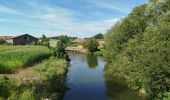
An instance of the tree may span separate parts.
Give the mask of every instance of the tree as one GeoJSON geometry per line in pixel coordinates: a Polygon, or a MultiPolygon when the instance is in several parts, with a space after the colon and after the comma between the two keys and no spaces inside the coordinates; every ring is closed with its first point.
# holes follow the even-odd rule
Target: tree
{"type": "Polygon", "coordinates": [[[63,45],[61,41],[57,43],[57,47],[55,48],[53,48],[54,54],[54,56],[60,59],[67,59],[65,60],[70,61],[70,59],[66,51],[65,52],[65,47],[63,46],[64,44],[63,45]]]}
{"type": "Polygon", "coordinates": [[[47,40],[47,39],[45,35],[43,33],[41,40],[42,38],[42,42],[48,41],[47,40]]]}
{"type": "Polygon", "coordinates": [[[102,33],[98,33],[100,34],[97,34],[91,38],[98,39],[104,39],[104,37],[102,33]]]}
{"type": "Polygon", "coordinates": [[[70,43],[72,38],[67,36],[68,35],[62,35],[58,37],[60,38],[59,39],[65,48],[69,43],[70,43]]]}
{"type": "Polygon", "coordinates": [[[0,44],[5,44],[7,42],[5,40],[0,38],[0,44]]]}
{"type": "Polygon", "coordinates": [[[98,50],[99,43],[94,39],[89,39],[84,43],[84,47],[88,49],[90,53],[91,52],[94,52],[98,50]]]}
{"type": "Polygon", "coordinates": [[[108,73],[115,76],[120,77],[126,78],[130,84],[131,88],[137,90],[141,90],[139,89],[145,90],[146,95],[149,100],[161,100],[167,96],[169,96],[170,88],[170,54],[170,33],[169,35],[170,29],[170,0],[150,0],[149,4],[145,4],[135,8],[132,11],[129,15],[118,23],[107,32],[106,39],[106,47],[104,56],[109,65],[106,69],[108,73]]]}

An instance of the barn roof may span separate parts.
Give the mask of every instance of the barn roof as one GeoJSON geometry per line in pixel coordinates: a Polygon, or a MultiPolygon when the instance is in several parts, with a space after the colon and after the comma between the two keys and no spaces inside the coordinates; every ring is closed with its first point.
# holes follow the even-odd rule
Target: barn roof
{"type": "MultiPolygon", "coordinates": [[[[16,38],[22,36],[27,35],[32,36],[28,34],[22,34],[24,35],[12,36],[0,36],[1,39],[1,37],[6,40],[7,40],[16,38]]],[[[33,36],[31,37],[33,37],[37,39],[39,39],[33,36]]]]}

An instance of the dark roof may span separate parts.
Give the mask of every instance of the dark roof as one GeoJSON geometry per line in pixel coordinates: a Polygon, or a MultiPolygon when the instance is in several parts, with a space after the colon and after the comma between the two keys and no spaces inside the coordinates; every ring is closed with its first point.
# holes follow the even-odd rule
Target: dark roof
{"type": "Polygon", "coordinates": [[[27,34],[23,34],[23,35],[16,36],[9,39],[13,39],[21,36],[27,35],[37,39],[39,39],[31,35],[27,34]]]}
{"type": "Polygon", "coordinates": [[[22,34],[24,35],[12,36],[1,36],[6,38],[4,38],[5,40],[12,39],[22,36],[27,35],[28,35],[37,39],[39,39],[35,37],[28,34],[22,34]]]}

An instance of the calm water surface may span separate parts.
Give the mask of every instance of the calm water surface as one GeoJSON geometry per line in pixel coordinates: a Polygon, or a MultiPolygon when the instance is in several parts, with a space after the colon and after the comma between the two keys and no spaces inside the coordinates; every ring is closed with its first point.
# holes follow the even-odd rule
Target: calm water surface
{"type": "Polygon", "coordinates": [[[145,100],[145,99],[139,96],[135,92],[128,89],[127,85],[124,81],[116,79],[114,79],[110,77],[105,75],[104,72],[105,61],[100,57],[97,57],[93,55],[72,54],[71,54],[70,55],[71,60],[69,70],[67,76],[66,83],[70,90],[69,90],[65,93],[64,100],[145,100]]]}

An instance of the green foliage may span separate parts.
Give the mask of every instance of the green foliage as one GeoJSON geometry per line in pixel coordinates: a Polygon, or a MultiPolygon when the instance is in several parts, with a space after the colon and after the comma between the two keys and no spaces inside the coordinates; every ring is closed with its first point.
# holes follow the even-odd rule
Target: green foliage
{"type": "Polygon", "coordinates": [[[0,38],[0,44],[5,44],[7,42],[5,40],[0,38]]]}
{"type": "Polygon", "coordinates": [[[43,34],[41,40],[42,42],[46,42],[47,41],[47,37],[43,34]]]}
{"type": "Polygon", "coordinates": [[[91,38],[98,39],[104,39],[104,37],[102,33],[98,33],[100,34],[97,34],[91,38]]]}
{"type": "Polygon", "coordinates": [[[15,68],[27,66],[33,64],[34,62],[42,60],[42,59],[50,56],[51,54],[50,50],[48,48],[39,46],[7,46],[3,45],[5,46],[0,46],[0,73],[5,73],[10,71],[15,68]]]}
{"type": "Polygon", "coordinates": [[[4,76],[0,76],[0,91],[1,89],[0,93],[0,97],[6,98],[10,95],[9,86],[10,88],[9,84],[9,80],[4,76]]]}
{"type": "Polygon", "coordinates": [[[67,59],[65,60],[70,61],[69,57],[66,51],[65,50],[65,46],[64,45],[66,44],[62,44],[64,43],[60,41],[60,42],[57,43],[57,47],[56,48],[52,48],[54,53],[54,56],[60,59],[67,59]]]}
{"type": "Polygon", "coordinates": [[[53,57],[49,58],[51,59],[45,60],[41,63],[35,66],[34,70],[35,68],[35,72],[36,71],[42,75],[46,78],[48,79],[52,79],[57,76],[59,77],[64,75],[65,71],[67,67],[67,65],[66,61],[61,59],[57,59],[53,57]]]}
{"type": "MultiPolygon", "coordinates": [[[[32,82],[25,83],[18,79],[18,80],[8,77],[4,75],[0,75],[0,99],[5,100],[38,100],[46,98],[54,100],[61,100],[62,95],[64,92],[66,88],[64,82],[67,69],[67,62],[63,59],[58,59],[54,57],[49,58],[49,59],[42,61],[43,62],[32,67],[33,69],[34,70],[30,70],[33,75],[31,76],[40,75],[38,80],[36,82],[32,80],[32,82]]],[[[26,72],[25,78],[23,79],[30,77],[26,72]]]]}
{"type": "Polygon", "coordinates": [[[164,96],[163,100],[170,100],[170,92],[166,92],[168,93],[165,93],[165,98],[164,96]]]}
{"type": "Polygon", "coordinates": [[[64,47],[68,46],[69,45],[70,45],[72,40],[76,39],[76,37],[72,37],[65,35],[60,35],[62,36],[55,37],[51,37],[51,39],[55,39],[60,40],[64,47]]]}
{"type": "Polygon", "coordinates": [[[90,39],[86,40],[86,42],[84,43],[84,47],[88,49],[90,51],[88,52],[93,52],[98,51],[98,49],[99,43],[94,39],[90,39]]]}
{"type": "Polygon", "coordinates": [[[98,51],[94,52],[95,55],[103,57],[104,56],[104,52],[106,51],[103,50],[98,51]]]}
{"type": "Polygon", "coordinates": [[[170,5],[169,0],[157,0],[155,1],[150,1],[150,3],[137,7],[124,19],[118,23],[108,31],[106,38],[106,48],[104,53],[104,57],[105,57],[109,65],[106,70],[108,74],[119,77],[123,77],[128,80],[132,88],[137,90],[144,89],[149,100],[163,99],[165,95],[170,89],[170,82],[169,84],[170,78],[169,79],[170,71],[170,33],[169,35],[170,29],[170,5]]]}
{"type": "Polygon", "coordinates": [[[33,90],[26,89],[28,90],[25,90],[19,99],[20,100],[36,100],[34,96],[34,94],[33,90]]]}

